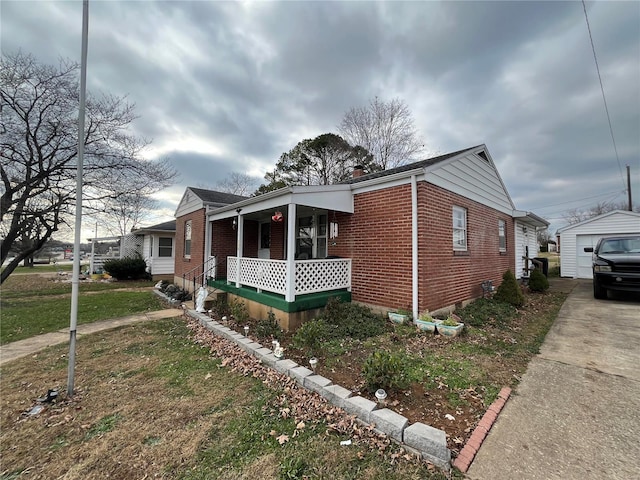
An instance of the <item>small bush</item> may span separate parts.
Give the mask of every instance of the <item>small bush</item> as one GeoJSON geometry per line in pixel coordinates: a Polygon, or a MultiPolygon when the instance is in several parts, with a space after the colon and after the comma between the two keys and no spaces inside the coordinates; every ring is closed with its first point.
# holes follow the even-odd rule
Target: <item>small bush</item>
{"type": "Polygon", "coordinates": [[[549,288],[549,284],[548,280],[541,271],[541,270],[537,268],[533,270],[530,276],[528,285],[530,290],[534,292],[544,292],[549,288]]]}
{"type": "Polygon", "coordinates": [[[498,302],[493,299],[481,298],[472,302],[466,306],[460,309],[456,309],[457,315],[461,318],[463,323],[470,326],[477,327],[481,327],[486,324],[490,324],[494,323],[501,324],[505,324],[515,316],[516,312],[515,308],[510,304],[498,302]]]}
{"type": "Polygon", "coordinates": [[[407,365],[403,358],[396,354],[392,354],[384,351],[376,351],[369,356],[365,362],[363,369],[363,375],[365,379],[365,384],[368,391],[373,392],[381,388],[387,391],[406,389],[410,383],[407,373],[407,365]]]}
{"type": "Polygon", "coordinates": [[[519,285],[513,273],[508,269],[504,274],[502,283],[498,288],[494,297],[495,301],[507,303],[516,307],[520,307],[524,305],[525,298],[519,285]]]}
{"type": "Polygon", "coordinates": [[[305,323],[299,328],[296,331],[292,338],[292,345],[300,350],[304,350],[307,355],[312,356],[318,355],[322,348],[322,343],[333,337],[331,326],[325,321],[321,319],[315,319],[305,323]]]}
{"type": "Polygon", "coordinates": [[[233,300],[229,302],[229,307],[231,315],[234,317],[235,321],[241,324],[248,322],[250,316],[247,308],[244,302],[233,300]]]}
{"type": "Polygon", "coordinates": [[[103,269],[110,275],[118,280],[136,280],[144,278],[148,278],[147,267],[145,260],[139,254],[134,256],[120,259],[111,259],[104,262],[103,269]]]}
{"type": "Polygon", "coordinates": [[[273,338],[279,340],[281,340],[283,336],[283,332],[279,325],[274,313],[271,310],[268,314],[268,319],[263,319],[258,321],[255,327],[255,331],[256,335],[260,338],[273,338]]]}
{"type": "Polygon", "coordinates": [[[354,339],[364,339],[375,336],[381,335],[390,329],[390,325],[385,320],[385,318],[372,312],[369,308],[353,303],[344,303],[336,298],[331,298],[327,303],[325,309],[317,319],[323,320],[329,325],[333,326],[332,332],[334,336],[330,337],[336,339],[350,337],[354,339]]]}

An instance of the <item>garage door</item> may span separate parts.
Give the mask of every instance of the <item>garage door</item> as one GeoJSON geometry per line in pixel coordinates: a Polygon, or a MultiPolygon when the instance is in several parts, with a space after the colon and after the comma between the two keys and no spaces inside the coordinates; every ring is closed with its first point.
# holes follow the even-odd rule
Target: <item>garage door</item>
{"type": "Polygon", "coordinates": [[[577,250],[576,254],[577,270],[577,278],[592,279],[592,254],[584,251],[584,247],[591,247],[595,248],[597,242],[603,235],[577,235],[576,240],[577,250]]]}

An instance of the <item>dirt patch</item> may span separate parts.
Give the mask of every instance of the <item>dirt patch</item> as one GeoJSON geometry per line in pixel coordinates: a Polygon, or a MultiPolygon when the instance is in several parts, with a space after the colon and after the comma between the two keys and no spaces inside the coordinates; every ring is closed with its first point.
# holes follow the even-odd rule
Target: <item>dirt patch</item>
{"type": "MultiPolygon", "coordinates": [[[[517,385],[531,358],[537,351],[566,296],[566,288],[556,288],[544,294],[527,293],[526,305],[519,310],[514,318],[505,323],[500,319],[493,319],[479,327],[466,327],[463,336],[453,338],[413,331],[407,334],[407,327],[367,341],[345,341],[342,350],[336,355],[320,356],[315,372],[354,392],[376,402],[375,396],[365,388],[365,379],[362,372],[365,361],[374,350],[379,349],[397,352],[423,363],[424,374],[422,380],[413,382],[406,390],[388,392],[386,406],[407,417],[410,423],[421,422],[446,431],[449,447],[456,456],[502,387],[517,385]]],[[[293,347],[289,334],[281,342],[285,349],[285,356],[308,367],[308,357],[304,352],[293,347]]],[[[260,343],[270,346],[271,338],[253,338],[260,343]]],[[[566,284],[562,280],[554,282],[560,287],[566,284]]],[[[236,330],[243,333],[239,325],[236,330]]]]}

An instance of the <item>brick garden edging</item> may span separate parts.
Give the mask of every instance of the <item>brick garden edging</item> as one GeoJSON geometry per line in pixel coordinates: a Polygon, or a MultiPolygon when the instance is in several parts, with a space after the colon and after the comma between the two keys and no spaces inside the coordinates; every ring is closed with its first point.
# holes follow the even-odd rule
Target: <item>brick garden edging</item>
{"type": "Polygon", "coordinates": [[[379,408],[377,403],[360,396],[354,396],[350,390],[338,385],[289,359],[278,360],[271,350],[252,340],[213,320],[205,314],[193,310],[185,309],[185,314],[195,319],[209,331],[238,344],[243,350],[257,358],[264,364],[294,379],[299,385],[320,395],[333,405],[344,410],[365,424],[375,424],[374,430],[387,436],[394,441],[403,445],[407,450],[414,451],[424,459],[445,470],[449,470],[451,465],[451,454],[447,446],[445,432],[422,423],[409,424],[408,419],[387,408],[379,408]]]}
{"type": "Polygon", "coordinates": [[[475,457],[483,442],[509,397],[511,393],[511,388],[507,387],[503,387],[498,395],[498,397],[492,404],[486,412],[462,450],[455,460],[453,466],[459,469],[461,472],[466,473],[475,457]]]}

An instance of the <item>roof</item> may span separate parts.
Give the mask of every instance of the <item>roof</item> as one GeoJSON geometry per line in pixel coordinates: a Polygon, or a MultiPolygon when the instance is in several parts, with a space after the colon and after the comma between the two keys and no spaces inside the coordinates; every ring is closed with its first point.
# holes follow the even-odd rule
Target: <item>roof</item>
{"type": "Polygon", "coordinates": [[[225,205],[235,203],[248,198],[244,196],[228,193],[192,187],[186,187],[190,190],[195,194],[206,204],[214,204],[225,205]]]}
{"type": "Polygon", "coordinates": [[[139,234],[147,232],[175,232],[176,228],[176,220],[173,220],[147,227],[143,227],[136,229],[131,233],[139,234]]]}
{"type": "Polygon", "coordinates": [[[351,178],[340,183],[348,184],[352,184],[396,174],[420,168],[428,167],[454,157],[464,152],[478,148],[478,147],[482,145],[478,145],[442,155],[422,160],[390,169],[363,175],[359,177],[351,178]]]}
{"type": "Polygon", "coordinates": [[[578,223],[568,225],[557,230],[556,234],[559,234],[577,227],[590,223],[595,222],[613,215],[628,215],[629,217],[638,219],[638,229],[640,232],[640,213],[635,212],[626,210],[614,210],[582,221],[578,223]]]}

